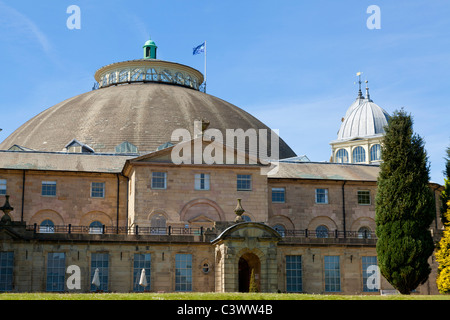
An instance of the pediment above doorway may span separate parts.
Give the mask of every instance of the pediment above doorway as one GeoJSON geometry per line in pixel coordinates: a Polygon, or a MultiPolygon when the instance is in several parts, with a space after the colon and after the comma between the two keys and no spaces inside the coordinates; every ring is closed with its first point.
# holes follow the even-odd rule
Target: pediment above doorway
{"type": "Polygon", "coordinates": [[[217,244],[228,239],[229,240],[235,240],[239,239],[243,240],[248,239],[257,239],[260,241],[264,240],[267,241],[278,242],[281,238],[280,234],[275,230],[269,226],[263,223],[255,222],[241,222],[233,225],[224,230],[216,239],[212,240],[212,244],[217,244]]]}

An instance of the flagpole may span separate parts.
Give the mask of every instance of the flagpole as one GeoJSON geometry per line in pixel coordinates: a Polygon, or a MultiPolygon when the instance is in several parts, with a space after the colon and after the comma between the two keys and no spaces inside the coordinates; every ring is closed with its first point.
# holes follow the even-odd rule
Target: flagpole
{"type": "Polygon", "coordinates": [[[207,57],[206,40],[204,41],[205,45],[204,64],[205,78],[204,76],[205,88],[205,94],[206,92],[206,87],[207,71],[207,65],[206,61],[207,57]]]}

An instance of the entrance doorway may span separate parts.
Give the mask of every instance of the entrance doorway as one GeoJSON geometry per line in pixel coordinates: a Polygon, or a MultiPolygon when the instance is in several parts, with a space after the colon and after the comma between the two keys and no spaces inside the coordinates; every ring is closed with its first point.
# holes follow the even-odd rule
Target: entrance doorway
{"type": "Polygon", "coordinates": [[[251,253],[246,253],[240,257],[238,265],[238,280],[239,292],[249,292],[251,276],[252,269],[254,272],[255,278],[257,286],[259,292],[260,284],[261,264],[259,258],[255,254],[251,253]]]}

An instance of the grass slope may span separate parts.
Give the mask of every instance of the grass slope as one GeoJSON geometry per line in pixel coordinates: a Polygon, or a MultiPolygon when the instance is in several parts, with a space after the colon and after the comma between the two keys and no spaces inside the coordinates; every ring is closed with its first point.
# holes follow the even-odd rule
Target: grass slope
{"type": "Polygon", "coordinates": [[[0,300],[450,300],[450,295],[389,295],[385,296],[377,295],[333,295],[311,294],[290,294],[268,293],[0,293],[0,300]]]}

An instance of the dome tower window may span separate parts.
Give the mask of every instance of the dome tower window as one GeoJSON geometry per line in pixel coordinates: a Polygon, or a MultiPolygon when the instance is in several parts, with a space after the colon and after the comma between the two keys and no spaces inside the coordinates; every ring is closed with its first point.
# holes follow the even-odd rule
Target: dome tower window
{"type": "Polygon", "coordinates": [[[339,149],[336,154],[336,162],[339,163],[348,163],[348,154],[347,150],[343,149],[339,149]]]}
{"type": "Polygon", "coordinates": [[[364,148],[360,146],[357,146],[353,151],[353,163],[362,163],[366,162],[366,157],[364,148]]]}
{"type": "Polygon", "coordinates": [[[381,149],[380,144],[376,144],[372,146],[370,150],[370,160],[373,161],[380,161],[381,159],[381,149]]]}

